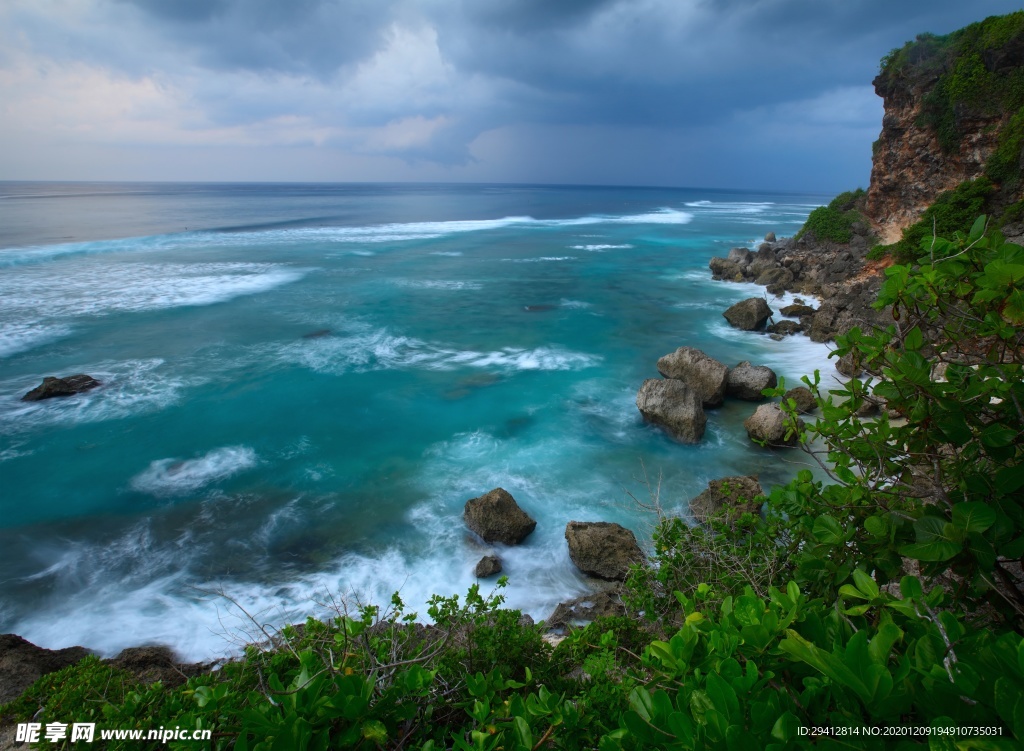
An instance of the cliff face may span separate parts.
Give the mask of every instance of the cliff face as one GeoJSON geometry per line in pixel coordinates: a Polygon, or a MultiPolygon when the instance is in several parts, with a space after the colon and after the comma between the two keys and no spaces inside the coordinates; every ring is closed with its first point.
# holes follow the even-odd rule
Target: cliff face
{"type": "Polygon", "coordinates": [[[1019,131],[1024,94],[1024,11],[988,19],[944,37],[925,35],[888,55],[873,83],[877,94],[885,101],[881,135],[875,145],[871,177],[865,211],[883,244],[899,241],[902,229],[919,220],[921,212],[934,202],[940,193],[956,188],[962,182],[986,176],[994,182],[1001,207],[1021,199],[1023,180],[1019,180],[1024,156],[1019,131]],[[993,156],[1001,163],[999,169],[992,169],[993,156]]]}

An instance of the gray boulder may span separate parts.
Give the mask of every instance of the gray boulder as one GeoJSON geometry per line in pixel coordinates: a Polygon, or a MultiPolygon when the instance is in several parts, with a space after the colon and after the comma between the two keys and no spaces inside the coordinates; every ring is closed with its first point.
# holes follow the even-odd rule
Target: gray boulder
{"type": "Polygon", "coordinates": [[[698,443],[703,436],[707,420],[700,395],[680,380],[672,379],[646,379],[641,387],[636,398],[637,406],[644,419],[665,429],[675,439],[685,443],[698,443]]]}
{"type": "Polygon", "coordinates": [[[801,318],[805,316],[813,315],[816,311],[816,309],[805,304],[794,303],[790,305],[785,306],[780,309],[780,313],[784,316],[790,317],[801,318]]]}
{"type": "Polygon", "coordinates": [[[743,279],[743,267],[735,262],[719,257],[713,257],[709,262],[709,267],[712,272],[713,278],[738,281],[743,279]]]}
{"type": "Polygon", "coordinates": [[[754,255],[749,249],[740,247],[731,248],[726,258],[727,260],[743,266],[750,264],[754,257],[754,255]]]}
{"type": "Polygon", "coordinates": [[[837,371],[846,376],[853,378],[860,376],[863,372],[860,362],[860,357],[853,352],[849,352],[838,359],[835,365],[837,371]]]}
{"type": "Polygon", "coordinates": [[[806,414],[816,409],[817,403],[813,394],[807,387],[799,386],[787,391],[784,395],[785,400],[792,400],[795,404],[797,412],[801,414],[806,414]]]}
{"type": "Polygon", "coordinates": [[[588,594],[560,603],[545,621],[545,626],[550,629],[581,625],[602,617],[625,616],[625,608],[618,590],[613,589],[588,594]]]}
{"type": "Polygon", "coordinates": [[[716,407],[722,404],[725,394],[727,377],[729,370],[727,366],[698,349],[684,346],[658,360],[657,367],[660,373],[666,378],[680,380],[698,393],[705,408],[716,407]]]}
{"type": "Polygon", "coordinates": [[[730,370],[727,381],[727,392],[729,396],[749,401],[763,401],[766,397],[762,394],[762,390],[777,387],[777,377],[774,371],[766,366],[754,366],[747,361],[743,361],[730,370]]]}
{"type": "Polygon", "coordinates": [[[766,233],[764,240],[769,243],[773,243],[777,241],[776,234],[771,231],[766,233]]]}
{"type": "Polygon", "coordinates": [[[735,519],[747,512],[756,513],[760,512],[761,502],[754,499],[764,495],[764,490],[755,476],[734,476],[713,480],[709,483],[707,489],[689,501],[690,511],[699,522],[705,522],[714,516],[724,516],[727,520],[735,519]]]}
{"type": "MultiPolygon", "coordinates": [[[[799,439],[795,433],[787,438],[787,431],[786,416],[776,403],[760,405],[753,414],[744,422],[744,426],[751,440],[778,447],[795,445],[799,439]]],[[[798,419],[798,427],[803,428],[803,422],[798,419]]]]}
{"type": "Polygon", "coordinates": [[[769,286],[781,285],[784,286],[790,284],[794,279],[794,273],[788,269],[776,266],[765,270],[756,279],[756,283],[760,285],[769,286]]]}
{"type": "Polygon", "coordinates": [[[509,493],[501,488],[497,488],[481,496],[468,500],[465,505],[464,516],[467,526],[486,542],[497,542],[513,546],[523,541],[536,527],[536,521],[524,512],[509,493]]]}
{"type": "Polygon", "coordinates": [[[644,555],[632,532],[618,524],[606,522],[586,522],[570,521],[566,527],[565,534],[571,560],[584,574],[612,581],[624,581],[627,575],[631,564],[643,562],[644,555]]]}
{"type": "Polygon", "coordinates": [[[481,558],[475,568],[475,574],[476,578],[487,578],[496,575],[502,571],[502,565],[500,560],[497,556],[489,555],[481,558]]]}
{"type": "Polygon", "coordinates": [[[763,298],[750,298],[737,303],[726,310],[723,314],[730,325],[738,329],[751,331],[763,329],[772,313],[771,309],[763,298]]]}
{"type": "Polygon", "coordinates": [[[77,374],[61,378],[49,376],[44,378],[42,384],[27,393],[22,397],[22,401],[37,401],[57,397],[71,396],[97,387],[101,385],[99,381],[86,374],[77,374]]]}

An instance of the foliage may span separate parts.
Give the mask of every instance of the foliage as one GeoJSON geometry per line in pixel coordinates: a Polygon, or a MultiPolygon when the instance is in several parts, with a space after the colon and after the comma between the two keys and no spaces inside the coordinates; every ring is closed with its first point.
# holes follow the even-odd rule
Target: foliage
{"type": "Polygon", "coordinates": [[[828,205],[816,208],[809,215],[804,225],[796,236],[797,240],[809,232],[819,241],[829,241],[839,243],[848,243],[852,238],[852,228],[855,223],[864,218],[858,209],[861,209],[866,192],[859,188],[855,191],[847,191],[834,198],[828,205]]]}
{"type": "Polygon", "coordinates": [[[980,177],[974,180],[965,181],[952,190],[939,194],[934,203],[923,212],[919,221],[903,230],[902,239],[890,247],[890,252],[898,262],[906,263],[915,259],[922,242],[936,236],[947,236],[970,225],[974,218],[981,214],[994,190],[992,182],[986,177],[980,177]]]}

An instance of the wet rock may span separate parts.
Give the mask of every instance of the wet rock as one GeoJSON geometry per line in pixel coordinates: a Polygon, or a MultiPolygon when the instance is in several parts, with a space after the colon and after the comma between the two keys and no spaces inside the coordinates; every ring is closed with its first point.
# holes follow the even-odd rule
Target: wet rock
{"type": "Polygon", "coordinates": [[[754,255],[749,249],[738,247],[730,249],[726,259],[727,260],[742,266],[748,265],[752,262],[754,255]]]}
{"type": "MultiPolygon", "coordinates": [[[[794,434],[787,437],[788,430],[786,416],[776,403],[760,405],[754,413],[744,422],[744,426],[751,440],[778,447],[795,445],[798,441],[798,436],[794,434]]],[[[798,420],[799,427],[803,428],[803,422],[798,420]]]]}
{"type": "Polygon", "coordinates": [[[486,542],[497,542],[508,545],[514,545],[523,541],[536,527],[536,521],[524,512],[509,493],[501,488],[496,488],[481,496],[467,501],[464,510],[464,518],[468,527],[486,542]]]}
{"type": "Polygon", "coordinates": [[[602,617],[612,617],[625,615],[625,608],[618,588],[585,595],[560,603],[545,621],[546,627],[551,629],[584,624],[602,617]]]}
{"type": "Polygon", "coordinates": [[[502,565],[500,559],[496,556],[491,555],[482,557],[476,566],[475,571],[476,578],[487,578],[496,575],[502,571],[502,565]]]}
{"type": "Polygon", "coordinates": [[[644,419],[665,429],[675,439],[685,443],[698,443],[704,435],[707,420],[700,395],[680,380],[672,379],[646,379],[642,385],[636,398],[636,404],[644,419]]]}
{"type": "Polygon", "coordinates": [[[749,401],[760,401],[766,398],[762,393],[763,390],[777,386],[777,377],[774,371],[766,366],[754,366],[747,361],[743,361],[730,370],[727,381],[727,395],[749,401]]]}
{"type": "Polygon", "coordinates": [[[728,370],[727,366],[698,349],[684,346],[658,360],[657,367],[660,373],[666,378],[680,380],[698,393],[705,408],[718,407],[724,400],[728,370]]]}
{"type": "Polygon", "coordinates": [[[785,306],[780,309],[780,313],[784,316],[797,318],[801,318],[805,316],[812,315],[816,312],[816,309],[808,305],[797,303],[785,306]]]}
{"type": "Polygon", "coordinates": [[[794,280],[794,275],[792,271],[786,268],[776,266],[765,270],[757,278],[755,283],[770,287],[781,286],[783,289],[794,280]]]}
{"type": "Polygon", "coordinates": [[[787,320],[783,320],[766,327],[766,332],[772,334],[778,334],[782,336],[787,336],[796,334],[802,332],[804,329],[803,325],[794,321],[787,320]]]}
{"type": "Polygon", "coordinates": [[[90,654],[85,648],[78,646],[55,650],[50,650],[37,646],[14,634],[2,634],[0,638],[0,704],[7,703],[17,698],[33,683],[42,676],[62,669],[77,662],[90,654]]]}
{"type": "Polygon", "coordinates": [[[801,414],[811,413],[817,406],[817,402],[812,392],[807,387],[799,386],[787,391],[784,395],[785,400],[792,400],[795,404],[797,412],[801,414]]]}
{"type": "Polygon", "coordinates": [[[690,511],[698,521],[703,523],[715,516],[722,516],[728,519],[736,519],[744,513],[759,513],[763,501],[754,500],[765,493],[757,478],[753,476],[733,476],[714,480],[709,483],[707,489],[689,501],[690,511]]]}
{"type": "Polygon", "coordinates": [[[749,298],[734,305],[727,309],[723,314],[730,325],[738,329],[751,331],[763,329],[772,313],[771,309],[763,298],[749,298]]]}
{"type": "Polygon", "coordinates": [[[732,261],[714,256],[709,262],[709,267],[712,272],[713,278],[738,281],[743,279],[743,271],[740,265],[732,261]]]}
{"type": "Polygon", "coordinates": [[[97,387],[101,385],[99,381],[86,374],[77,374],[62,378],[49,376],[44,378],[42,384],[21,397],[23,401],[37,401],[50,398],[71,396],[97,387]]]}
{"type": "Polygon", "coordinates": [[[615,523],[603,522],[585,522],[571,521],[566,526],[565,535],[568,545],[570,558],[576,567],[588,575],[611,581],[624,581],[627,575],[631,564],[643,562],[644,555],[631,531],[615,523]]]}

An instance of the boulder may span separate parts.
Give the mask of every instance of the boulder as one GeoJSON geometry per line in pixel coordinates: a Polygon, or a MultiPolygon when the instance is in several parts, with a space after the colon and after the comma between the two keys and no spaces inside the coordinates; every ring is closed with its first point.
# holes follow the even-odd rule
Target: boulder
{"type": "Polygon", "coordinates": [[[776,234],[771,231],[766,233],[764,240],[769,243],[773,243],[777,241],[776,234]]]}
{"type": "Polygon", "coordinates": [[[698,349],[684,346],[658,360],[657,367],[660,373],[666,378],[680,380],[698,393],[705,408],[720,406],[724,400],[728,370],[727,366],[698,349]]]}
{"type": "Polygon", "coordinates": [[[622,601],[620,593],[617,589],[613,589],[588,594],[560,603],[545,621],[545,626],[550,629],[563,628],[594,621],[598,618],[620,616],[625,615],[625,607],[622,601]]]}
{"type": "Polygon", "coordinates": [[[208,671],[213,664],[188,664],[179,662],[172,651],[165,646],[142,646],[126,648],[115,657],[104,662],[132,674],[142,683],[149,684],[159,681],[166,687],[173,688],[185,683],[188,678],[208,671]]]}
{"type": "Polygon", "coordinates": [[[789,320],[783,320],[766,327],[766,332],[770,334],[777,334],[783,336],[793,335],[804,331],[804,326],[797,322],[789,320]]]}
{"type": "MultiPolygon", "coordinates": [[[[751,440],[767,444],[771,446],[794,446],[798,440],[797,434],[786,437],[788,428],[786,422],[786,416],[776,403],[760,405],[753,414],[744,422],[744,426],[751,440]]],[[[803,422],[798,420],[799,427],[803,428],[803,422]]]]}
{"type": "Polygon", "coordinates": [[[698,443],[703,436],[707,420],[700,395],[680,380],[672,379],[646,379],[642,385],[636,398],[636,404],[644,419],[665,429],[677,440],[686,443],[698,443]]]}
{"type": "Polygon", "coordinates": [[[730,520],[735,519],[745,513],[759,513],[762,503],[754,499],[764,495],[764,490],[755,476],[734,476],[712,480],[704,491],[689,501],[690,511],[699,522],[707,522],[712,516],[721,515],[730,520]]]}
{"type": "Polygon", "coordinates": [[[773,286],[780,285],[784,287],[794,281],[794,274],[791,270],[776,266],[762,272],[755,280],[757,284],[767,286],[773,286]]]}
{"type": "Polygon", "coordinates": [[[0,638],[0,705],[7,703],[18,697],[33,683],[42,676],[62,669],[77,662],[90,654],[85,648],[78,646],[55,650],[50,650],[37,646],[14,634],[2,634],[0,638]]]}
{"type": "Polygon", "coordinates": [[[77,374],[62,378],[50,376],[45,377],[40,385],[28,392],[22,397],[22,401],[37,401],[57,397],[71,396],[101,386],[100,382],[86,374],[77,374]]]}
{"type": "Polygon", "coordinates": [[[795,404],[797,412],[801,414],[805,414],[810,412],[817,408],[817,402],[812,392],[807,387],[799,386],[787,391],[784,395],[785,400],[792,400],[795,404]]]}
{"type": "Polygon", "coordinates": [[[737,263],[718,257],[713,257],[709,262],[709,266],[715,279],[740,280],[743,278],[743,274],[742,267],[737,263]]]}
{"type": "Polygon", "coordinates": [[[784,316],[797,318],[801,318],[805,316],[812,315],[816,312],[816,309],[805,304],[794,303],[790,305],[785,306],[780,309],[780,313],[784,316]]]}
{"type": "Polygon", "coordinates": [[[754,255],[749,249],[740,247],[731,248],[726,258],[727,260],[743,266],[750,264],[753,259],[754,255]]]}
{"type": "Polygon", "coordinates": [[[766,398],[761,392],[765,389],[777,387],[777,377],[774,371],[766,366],[755,366],[746,361],[743,361],[730,370],[727,381],[727,394],[732,397],[750,401],[760,401],[766,398]]]}
{"type": "Polygon", "coordinates": [[[487,578],[496,575],[502,571],[502,565],[500,560],[497,556],[489,555],[484,557],[476,564],[475,573],[476,578],[487,578]]]}
{"type": "Polygon", "coordinates": [[[764,298],[748,298],[728,308],[723,314],[730,325],[738,329],[751,331],[763,329],[772,312],[764,298]]]}
{"type": "Polygon", "coordinates": [[[863,372],[860,362],[860,358],[853,351],[840,357],[837,361],[835,366],[837,371],[846,376],[853,378],[860,376],[863,372]]]}
{"type": "Polygon", "coordinates": [[[497,542],[513,546],[523,541],[536,527],[536,522],[520,508],[512,496],[502,488],[497,488],[481,496],[467,501],[465,505],[464,516],[467,526],[486,542],[497,542]]]}
{"type": "Polygon", "coordinates": [[[571,560],[584,574],[612,581],[624,581],[627,575],[631,564],[643,562],[644,555],[631,531],[615,523],[603,522],[586,522],[570,521],[566,527],[565,534],[571,560]]]}

